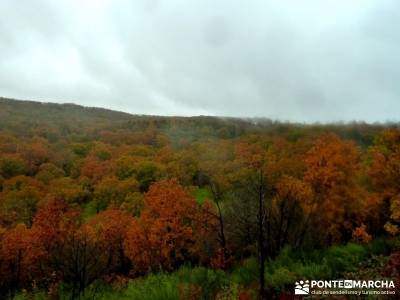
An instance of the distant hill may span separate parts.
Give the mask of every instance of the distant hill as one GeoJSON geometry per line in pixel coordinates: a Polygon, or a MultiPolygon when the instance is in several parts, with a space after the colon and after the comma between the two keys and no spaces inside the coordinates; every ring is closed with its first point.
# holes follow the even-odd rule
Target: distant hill
{"type": "Polygon", "coordinates": [[[63,104],[28,101],[19,100],[4,98],[0,97],[0,125],[4,125],[18,120],[29,121],[33,123],[60,123],[65,121],[70,122],[87,123],[107,120],[117,122],[129,120],[132,116],[131,114],[101,108],[91,107],[86,107],[70,103],[63,104]]]}
{"type": "Polygon", "coordinates": [[[140,131],[150,127],[164,132],[172,137],[177,136],[181,137],[185,136],[190,140],[196,139],[202,136],[206,136],[233,137],[238,136],[249,130],[257,128],[252,121],[234,118],[224,118],[203,116],[195,117],[171,117],[136,115],[100,108],[90,107],[86,107],[74,104],[61,104],[19,100],[4,98],[0,98],[0,129],[12,131],[12,133],[26,136],[35,135],[39,132],[52,130],[64,136],[73,134],[80,135],[107,130],[112,131],[140,131]]]}
{"type": "Polygon", "coordinates": [[[75,139],[85,139],[85,136],[95,137],[99,132],[133,132],[142,131],[149,128],[163,132],[173,141],[184,138],[189,142],[206,138],[223,138],[227,139],[239,137],[244,134],[259,133],[268,135],[285,137],[292,141],[305,136],[314,137],[328,131],[333,132],[342,137],[352,139],[363,146],[369,145],[376,133],[386,127],[398,127],[398,124],[369,124],[361,122],[326,124],[300,124],[275,121],[264,118],[249,118],[245,119],[225,117],[206,116],[186,117],[173,117],[136,115],[102,108],[88,107],[68,103],[66,104],[46,103],[31,101],[26,101],[4,98],[0,97],[0,130],[10,131],[14,134],[25,136],[41,135],[46,137],[53,136],[71,136],[75,139]]]}

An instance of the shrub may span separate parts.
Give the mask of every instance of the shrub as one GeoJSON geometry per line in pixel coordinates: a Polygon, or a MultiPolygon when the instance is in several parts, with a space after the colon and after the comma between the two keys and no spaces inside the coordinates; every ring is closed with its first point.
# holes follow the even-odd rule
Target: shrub
{"type": "Polygon", "coordinates": [[[306,264],[299,264],[297,268],[296,269],[296,273],[300,279],[319,278],[319,279],[330,278],[331,276],[332,271],[327,264],[323,263],[322,264],[311,262],[310,262],[306,264]]]}
{"type": "Polygon", "coordinates": [[[143,299],[160,300],[176,300],[180,299],[177,277],[166,274],[161,273],[159,274],[151,274],[144,279],[135,280],[131,282],[126,290],[122,295],[118,295],[117,299],[126,299],[139,300],[143,299]]]}
{"type": "Polygon", "coordinates": [[[182,267],[179,271],[174,274],[177,278],[179,282],[183,282],[189,284],[200,286],[202,290],[202,295],[201,299],[210,299],[214,295],[223,287],[229,286],[229,279],[226,273],[220,270],[213,270],[202,267],[192,268],[186,267],[182,267]]]}
{"type": "Polygon", "coordinates": [[[279,267],[278,269],[274,270],[274,272],[272,273],[267,273],[266,276],[266,282],[267,286],[274,288],[278,292],[282,291],[287,290],[292,286],[296,279],[296,274],[292,271],[287,268],[283,267],[279,267]]]}
{"type": "Polygon", "coordinates": [[[233,271],[231,276],[231,280],[239,284],[244,284],[246,285],[256,281],[258,277],[258,264],[256,259],[254,258],[249,258],[242,262],[242,264],[233,271]]]}
{"type": "Polygon", "coordinates": [[[133,300],[140,299],[158,300],[164,299],[168,300],[181,299],[213,299],[219,291],[229,289],[229,280],[226,274],[222,271],[216,271],[202,267],[192,268],[185,266],[173,273],[165,273],[151,274],[143,278],[133,280],[129,283],[127,288],[121,292],[111,291],[103,294],[100,299],[112,300],[115,299],[128,299],[133,300]]]}
{"type": "Polygon", "coordinates": [[[374,240],[367,245],[368,252],[369,252],[375,255],[389,255],[391,252],[394,246],[394,245],[393,241],[386,239],[382,238],[378,238],[374,240]]]}
{"type": "Polygon", "coordinates": [[[346,271],[351,271],[355,270],[360,262],[365,259],[368,255],[366,248],[360,245],[350,243],[344,246],[334,246],[325,251],[324,259],[329,267],[333,272],[332,276],[333,275],[346,271]]]}

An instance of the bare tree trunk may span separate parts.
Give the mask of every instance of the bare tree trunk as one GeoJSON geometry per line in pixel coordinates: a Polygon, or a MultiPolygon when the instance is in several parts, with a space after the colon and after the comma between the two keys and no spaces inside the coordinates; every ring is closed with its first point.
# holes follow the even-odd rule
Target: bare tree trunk
{"type": "Polygon", "coordinates": [[[265,250],[264,243],[264,229],[265,207],[264,209],[265,194],[263,184],[263,175],[261,170],[260,173],[259,195],[258,216],[258,249],[260,269],[259,272],[259,295],[260,299],[266,299],[265,286],[265,261],[264,248],[265,250]]]}
{"type": "Polygon", "coordinates": [[[219,202],[220,201],[216,200],[216,203],[218,211],[218,216],[220,228],[220,232],[221,246],[224,250],[225,253],[226,245],[226,240],[225,236],[224,225],[222,213],[219,202]]]}
{"type": "Polygon", "coordinates": [[[224,226],[224,222],[222,212],[220,205],[221,196],[214,185],[215,184],[210,183],[210,187],[213,195],[214,201],[216,205],[218,210],[218,214],[219,230],[220,244],[223,251],[224,256],[224,260],[227,259],[228,253],[227,254],[226,244],[226,240],[224,226]]]}

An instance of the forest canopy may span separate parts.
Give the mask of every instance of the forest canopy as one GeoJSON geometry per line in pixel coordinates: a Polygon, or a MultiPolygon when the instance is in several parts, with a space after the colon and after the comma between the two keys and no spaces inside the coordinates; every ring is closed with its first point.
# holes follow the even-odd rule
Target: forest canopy
{"type": "MultiPolygon", "coordinates": [[[[53,104],[0,98],[0,298],[39,292],[49,296],[65,292],[73,298],[81,298],[100,281],[114,287],[157,274],[178,274],[191,267],[194,274],[206,268],[218,278],[253,260],[255,267],[247,280],[238,281],[236,288],[243,299],[251,299],[253,294],[271,298],[287,291],[287,284],[293,284],[298,275],[286,273],[282,276],[291,282],[282,282],[275,278],[272,262],[292,251],[299,253],[315,249],[329,252],[332,247],[348,247],[346,251],[361,249],[380,239],[397,239],[400,231],[400,124],[369,124],[361,122],[326,124],[299,124],[252,118],[244,119],[203,116],[193,117],[168,117],[135,115],[98,108],[89,108],[71,104],[53,104]]],[[[179,286],[179,295],[184,299],[197,299],[206,292],[209,298],[216,298],[222,290],[208,290],[194,282],[179,286]]],[[[332,267],[335,272],[341,268],[332,267]]]]}

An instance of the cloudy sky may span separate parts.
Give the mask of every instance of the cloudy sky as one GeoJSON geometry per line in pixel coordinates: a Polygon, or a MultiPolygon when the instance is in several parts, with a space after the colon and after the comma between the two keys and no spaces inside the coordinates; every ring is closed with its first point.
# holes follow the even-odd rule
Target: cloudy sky
{"type": "Polygon", "coordinates": [[[252,0],[248,1],[228,0],[65,0],[0,0],[0,96],[54,102],[72,102],[88,106],[98,106],[135,113],[167,115],[210,115],[260,117],[307,122],[320,121],[355,120],[378,121],[399,120],[400,113],[400,0],[252,0]]]}

